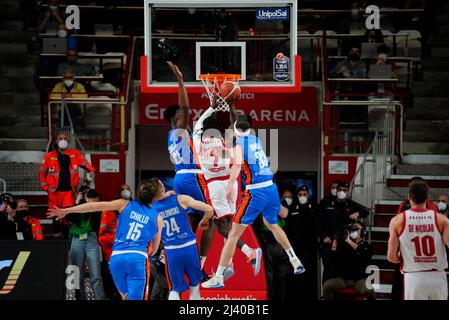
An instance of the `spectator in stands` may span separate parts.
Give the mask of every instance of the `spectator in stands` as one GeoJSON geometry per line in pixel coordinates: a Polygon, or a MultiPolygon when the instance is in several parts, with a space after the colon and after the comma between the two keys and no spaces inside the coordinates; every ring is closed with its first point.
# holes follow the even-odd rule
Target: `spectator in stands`
{"type": "MultiPolygon", "coordinates": [[[[78,150],[69,148],[69,139],[66,133],[62,132],[58,134],[56,141],[56,150],[50,152],[45,155],[40,167],[39,176],[41,188],[48,193],[48,209],[56,207],[62,208],[69,207],[74,205],[74,195],[77,191],[80,179],[79,172],[79,166],[91,173],[92,180],[95,169],[91,165],[78,150]]],[[[56,236],[61,236],[61,231],[57,224],[54,224],[56,236]]]]}
{"type": "Polygon", "coordinates": [[[130,186],[126,184],[124,184],[120,187],[119,194],[119,198],[123,199],[128,200],[132,199],[132,194],[130,186]]]}
{"type": "Polygon", "coordinates": [[[17,202],[17,216],[22,217],[26,223],[30,225],[31,227],[32,239],[37,240],[43,240],[43,236],[42,227],[40,223],[39,219],[32,217],[29,209],[29,205],[26,199],[19,199],[17,202]]]}
{"type": "Polygon", "coordinates": [[[347,288],[354,288],[362,294],[371,299],[375,299],[374,291],[367,288],[366,283],[367,276],[366,269],[369,265],[372,257],[373,251],[369,243],[365,241],[366,229],[364,225],[360,222],[355,222],[348,227],[337,241],[337,245],[333,253],[332,258],[336,268],[336,277],[325,281],[323,285],[323,298],[327,300],[333,300],[336,291],[347,288]]]}
{"type": "MultiPolygon", "coordinates": [[[[102,257],[101,266],[101,271],[103,279],[104,290],[107,298],[112,300],[119,300],[120,296],[115,286],[110,272],[108,263],[112,254],[112,247],[115,239],[117,224],[117,215],[115,211],[102,211],[101,216],[100,226],[98,236],[98,242],[101,248],[102,257]]],[[[90,192],[87,193],[90,195],[90,192]]]]}
{"type": "Polygon", "coordinates": [[[437,208],[439,213],[444,215],[449,216],[449,195],[445,194],[442,194],[438,196],[437,208]]]}
{"type": "Polygon", "coordinates": [[[349,9],[351,10],[351,15],[343,17],[340,22],[339,33],[350,34],[348,33],[362,32],[366,28],[365,24],[365,20],[363,15],[363,11],[361,7],[361,2],[356,0],[357,1],[351,1],[351,5],[349,9]]]}
{"type": "MultiPolygon", "coordinates": [[[[81,215],[72,214],[65,217],[71,222],[70,233],[70,249],[69,253],[72,264],[78,266],[80,273],[79,285],[80,289],[76,291],[77,299],[86,300],[86,295],[84,283],[84,266],[87,261],[89,272],[90,283],[96,300],[103,300],[106,298],[103,286],[103,282],[101,274],[100,253],[100,247],[98,243],[98,233],[100,228],[101,212],[93,212],[81,215]]],[[[76,204],[100,201],[100,196],[95,190],[91,189],[87,193],[79,192],[76,200],[76,204]]]]}
{"type": "Polygon", "coordinates": [[[15,235],[15,240],[33,240],[32,226],[28,222],[21,213],[17,209],[17,202],[12,201],[7,204],[6,212],[8,216],[8,220],[13,222],[15,227],[14,226],[15,235]]]}
{"type": "Polygon", "coordinates": [[[86,93],[85,87],[80,83],[75,80],[75,73],[70,70],[66,70],[63,74],[63,81],[59,82],[55,86],[52,90],[50,95],[50,99],[60,99],[62,95],[66,98],[76,98],[81,99],[89,97],[86,93]]]}
{"type": "Polygon", "coordinates": [[[359,47],[353,45],[350,50],[347,59],[337,64],[330,72],[330,76],[334,78],[366,78],[366,66],[365,62],[361,61],[360,55],[360,51],[359,47]]]}
{"type": "Polygon", "coordinates": [[[320,202],[318,209],[318,235],[320,246],[320,253],[323,265],[323,281],[327,280],[332,274],[332,266],[330,262],[331,250],[333,241],[334,227],[333,227],[327,223],[332,220],[336,218],[332,216],[337,214],[336,208],[337,198],[337,188],[340,182],[336,180],[332,182],[330,190],[331,194],[323,198],[320,202]]]}
{"type": "Polygon", "coordinates": [[[381,30],[379,29],[367,29],[364,36],[364,40],[361,42],[370,43],[384,43],[384,38],[381,30]]]}
{"type": "MultiPolygon", "coordinates": [[[[289,259],[282,247],[277,242],[273,235],[266,226],[261,215],[257,219],[256,223],[258,236],[263,250],[263,255],[265,266],[266,277],[268,293],[268,298],[271,300],[276,300],[283,301],[287,299],[287,289],[288,275],[291,267],[290,266],[289,259]]],[[[293,201],[293,193],[289,190],[285,190],[282,195],[281,205],[289,208],[293,201]]],[[[286,215],[279,213],[277,224],[282,228],[284,228],[286,215]]]]}
{"type": "Polygon", "coordinates": [[[59,64],[58,66],[57,73],[58,76],[63,76],[65,71],[73,71],[73,73],[79,76],[91,76],[95,75],[95,69],[90,65],[78,63],[78,53],[77,49],[73,48],[69,48],[67,51],[67,61],[59,64]]]}
{"type": "Polygon", "coordinates": [[[316,284],[317,274],[317,255],[318,251],[317,240],[317,231],[316,208],[311,202],[309,189],[305,184],[296,189],[296,195],[293,199],[293,203],[289,208],[286,220],[285,231],[291,243],[293,249],[301,261],[308,272],[300,277],[295,277],[291,276],[289,280],[287,299],[300,300],[314,300],[317,296],[316,284]]]}
{"type": "Polygon", "coordinates": [[[48,7],[40,16],[37,31],[41,33],[52,29],[56,31],[61,24],[65,25],[65,18],[64,13],[61,12],[59,8],[59,0],[48,0],[48,7]]]}
{"type": "Polygon", "coordinates": [[[394,61],[388,59],[389,49],[386,45],[380,45],[377,50],[377,59],[373,60],[370,64],[369,66],[374,65],[391,65],[391,78],[396,80],[397,76],[397,69],[396,65],[394,61]]]}

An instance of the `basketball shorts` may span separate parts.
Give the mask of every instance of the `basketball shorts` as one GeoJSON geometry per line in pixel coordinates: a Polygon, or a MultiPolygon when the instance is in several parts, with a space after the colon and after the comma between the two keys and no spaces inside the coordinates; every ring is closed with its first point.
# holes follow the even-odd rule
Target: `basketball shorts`
{"type": "Polygon", "coordinates": [[[229,180],[215,180],[208,182],[207,186],[209,192],[211,204],[214,209],[214,216],[219,219],[228,216],[234,215],[236,208],[236,203],[238,188],[237,182],[234,183],[234,190],[232,196],[231,202],[229,202],[226,196],[226,191],[227,185],[229,180]]]}
{"type": "Polygon", "coordinates": [[[448,287],[446,273],[443,271],[429,271],[427,272],[414,272],[404,273],[404,300],[447,300],[448,296],[448,287]]]}
{"type": "Polygon", "coordinates": [[[198,249],[196,243],[184,247],[174,248],[165,248],[166,268],[166,273],[167,279],[170,289],[179,293],[186,291],[190,286],[193,287],[197,286],[200,282],[203,275],[200,266],[200,261],[198,253],[198,249]],[[187,284],[185,276],[187,276],[189,283],[187,284]]]}
{"type": "Polygon", "coordinates": [[[185,173],[179,174],[179,173],[175,175],[174,182],[174,190],[176,194],[181,195],[187,195],[191,197],[196,200],[210,204],[209,194],[208,193],[206,181],[203,174],[189,173],[185,173]]]}
{"type": "Polygon", "coordinates": [[[147,285],[147,281],[149,281],[149,261],[143,254],[133,253],[125,253],[119,254],[112,255],[109,263],[109,267],[115,286],[121,293],[126,295],[126,300],[143,300],[145,296],[145,292],[147,285]]]}
{"type": "Polygon", "coordinates": [[[280,200],[276,184],[273,183],[272,185],[257,189],[245,190],[242,202],[241,202],[234,217],[234,223],[247,225],[252,224],[258,215],[262,213],[264,218],[271,224],[277,224],[278,216],[280,209],[280,200]]]}

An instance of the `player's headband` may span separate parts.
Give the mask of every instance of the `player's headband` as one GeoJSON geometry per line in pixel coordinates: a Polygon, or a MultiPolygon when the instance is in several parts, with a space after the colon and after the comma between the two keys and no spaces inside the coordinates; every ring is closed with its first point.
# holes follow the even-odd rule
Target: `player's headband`
{"type": "Polygon", "coordinates": [[[241,137],[248,136],[250,134],[251,128],[247,129],[246,131],[242,131],[236,127],[237,120],[234,124],[234,133],[237,137],[241,137]]]}

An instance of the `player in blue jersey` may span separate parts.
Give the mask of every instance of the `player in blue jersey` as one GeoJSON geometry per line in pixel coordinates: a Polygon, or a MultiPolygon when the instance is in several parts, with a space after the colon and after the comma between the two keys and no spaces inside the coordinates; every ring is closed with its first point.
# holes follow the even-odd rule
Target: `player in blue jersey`
{"type": "Polygon", "coordinates": [[[204,230],[210,226],[209,222],[213,215],[213,208],[205,203],[195,200],[191,196],[173,194],[172,192],[166,192],[165,187],[159,179],[153,178],[151,181],[153,188],[158,190],[153,200],[152,207],[159,215],[163,220],[163,228],[161,236],[164,244],[166,264],[168,268],[167,277],[170,290],[169,300],[180,300],[180,294],[190,288],[190,300],[200,300],[200,295],[199,284],[203,277],[203,274],[200,267],[200,262],[196,240],[196,235],[192,231],[187,214],[187,209],[191,208],[195,210],[205,212],[198,226],[204,230]],[[184,276],[186,275],[190,283],[187,284],[184,276]]]}
{"type": "Polygon", "coordinates": [[[301,262],[295,253],[283,229],[277,225],[277,218],[281,210],[284,211],[288,209],[281,206],[277,187],[272,181],[273,177],[268,159],[260,141],[255,135],[251,134],[250,121],[246,117],[242,117],[234,123],[234,133],[236,137],[235,158],[228,183],[227,190],[227,197],[230,198],[233,191],[233,184],[241,173],[245,186],[244,197],[234,217],[233,225],[228,238],[222,250],[219,265],[215,275],[210,279],[201,285],[205,288],[224,288],[223,274],[228,265],[229,261],[234,254],[237,242],[248,225],[252,224],[257,216],[262,213],[265,224],[272,233],[277,241],[285,250],[294,269],[294,274],[302,274],[305,270],[301,262]]]}
{"type": "Polygon", "coordinates": [[[67,214],[74,213],[81,213],[94,212],[106,210],[117,210],[120,214],[118,221],[116,235],[113,246],[113,250],[109,265],[114,282],[123,299],[134,300],[141,300],[148,297],[149,264],[147,253],[151,244],[151,255],[155,254],[160,244],[163,221],[158,215],[157,211],[149,207],[157,191],[149,181],[143,181],[138,188],[137,200],[127,200],[121,199],[108,202],[92,202],[69,208],[61,209],[57,208],[49,210],[48,217],[57,217],[57,220],[64,218],[67,214]]]}
{"type": "MultiPolygon", "coordinates": [[[[193,143],[191,130],[188,125],[189,117],[189,103],[188,96],[183,79],[183,75],[177,66],[168,60],[168,65],[176,77],[179,85],[178,105],[169,106],[164,112],[164,117],[171,127],[168,137],[168,149],[172,163],[175,165],[174,190],[176,194],[189,196],[196,200],[210,204],[209,194],[206,181],[197,161],[195,161],[195,153],[193,143]]],[[[201,240],[200,251],[201,268],[203,269],[205,261],[213,241],[214,230],[214,226],[212,223],[209,228],[203,231],[201,240]]],[[[192,217],[192,224],[195,232],[198,220],[198,215],[194,214],[192,217]]]]}

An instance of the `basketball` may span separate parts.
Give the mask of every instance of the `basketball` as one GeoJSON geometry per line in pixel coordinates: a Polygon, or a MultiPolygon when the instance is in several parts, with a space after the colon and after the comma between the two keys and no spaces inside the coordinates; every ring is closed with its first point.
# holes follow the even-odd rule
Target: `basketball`
{"type": "Polygon", "coordinates": [[[241,94],[241,90],[239,85],[235,82],[229,81],[225,81],[221,84],[219,93],[221,97],[223,97],[227,102],[231,102],[235,101],[239,98],[241,94]]]}

